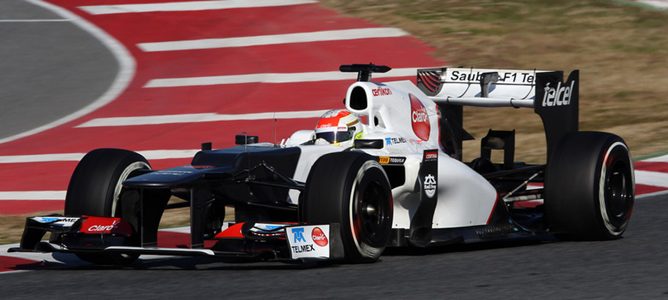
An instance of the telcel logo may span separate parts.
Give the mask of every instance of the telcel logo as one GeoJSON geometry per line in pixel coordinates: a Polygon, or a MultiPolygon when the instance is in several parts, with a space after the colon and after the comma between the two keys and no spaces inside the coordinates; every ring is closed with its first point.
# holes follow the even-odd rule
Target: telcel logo
{"type": "Polygon", "coordinates": [[[575,81],[573,80],[569,86],[562,86],[562,82],[558,82],[556,88],[550,87],[549,81],[546,85],[544,89],[544,93],[542,103],[542,107],[561,106],[569,105],[571,100],[573,90],[575,81]]]}

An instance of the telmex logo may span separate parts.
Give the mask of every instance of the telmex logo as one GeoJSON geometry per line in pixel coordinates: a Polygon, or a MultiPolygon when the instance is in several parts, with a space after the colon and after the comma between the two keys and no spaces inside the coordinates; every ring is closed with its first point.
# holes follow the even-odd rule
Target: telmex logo
{"type": "Polygon", "coordinates": [[[569,105],[571,100],[574,85],[575,81],[573,80],[569,86],[562,86],[562,82],[558,82],[556,88],[551,87],[549,82],[545,85],[542,105],[543,107],[562,106],[569,105]]]}
{"type": "Polygon", "coordinates": [[[411,107],[411,120],[412,128],[416,136],[422,140],[427,141],[430,135],[430,124],[426,108],[424,106],[413,94],[409,94],[410,103],[411,107]]]}
{"type": "Polygon", "coordinates": [[[392,93],[390,89],[389,88],[385,88],[379,87],[381,88],[373,89],[372,88],[372,92],[373,96],[381,96],[392,95],[392,93]]]}
{"type": "Polygon", "coordinates": [[[304,236],[304,228],[292,228],[291,230],[294,236],[293,238],[294,238],[293,242],[296,243],[302,242],[306,242],[306,240],[304,236]]]}

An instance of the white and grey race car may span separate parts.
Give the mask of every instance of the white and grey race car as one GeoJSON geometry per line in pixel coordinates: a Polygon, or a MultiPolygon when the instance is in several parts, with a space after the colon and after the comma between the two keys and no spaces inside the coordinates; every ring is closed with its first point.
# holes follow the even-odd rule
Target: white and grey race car
{"type": "Polygon", "coordinates": [[[71,252],[90,262],[101,264],[127,264],[144,254],[216,256],[225,259],[276,260],[331,260],[343,262],[375,262],[387,247],[426,247],[442,244],[523,238],[559,238],[600,240],[620,238],[628,225],[634,201],[633,167],[625,141],[610,133],[578,131],[578,70],[572,72],[564,83],[562,71],[540,71],[456,68],[421,69],[417,74],[417,86],[409,81],[371,82],[372,73],[390,71],[389,66],[365,65],[341,65],[341,71],[358,73],[358,80],[347,89],[344,108],[365,120],[363,135],[345,145],[314,142],[314,130],[298,131],[281,144],[257,143],[257,136],[236,136],[236,147],[214,150],[206,142],[188,165],[153,171],[145,158],[135,152],[117,149],[98,149],[87,154],[79,163],[71,177],[64,210],[65,216],[28,217],[20,247],[11,251],[71,252]],[[462,161],[462,141],[473,138],[463,128],[463,106],[534,108],[544,124],[547,147],[546,164],[528,164],[515,160],[515,131],[490,130],[481,140],[479,157],[469,162],[462,161]],[[190,207],[190,248],[158,248],[158,225],[165,209],[190,207]],[[493,163],[491,151],[503,151],[503,161],[493,163]],[[234,220],[225,222],[225,211],[234,208],[234,220]],[[49,241],[41,241],[47,231],[51,232],[49,241]]]}

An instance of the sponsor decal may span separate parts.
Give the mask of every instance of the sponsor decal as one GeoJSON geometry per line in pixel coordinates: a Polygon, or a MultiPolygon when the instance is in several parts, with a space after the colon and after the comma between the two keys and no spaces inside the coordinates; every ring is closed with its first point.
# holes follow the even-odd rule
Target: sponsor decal
{"type": "Polygon", "coordinates": [[[288,224],[280,224],[260,223],[256,223],[249,229],[249,234],[255,236],[268,238],[277,237],[284,237],[285,233],[284,232],[284,228],[288,224]]]}
{"type": "Polygon", "coordinates": [[[286,227],[287,239],[292,259],[307,258],[329,258],[330,254],[329,244],[329,225],[311,225],[305,226],[286,227]]]}
{"type": "Polygon", "coordinates": [[[392,95],[392,91],[388,88],[380,87],[376,89],[372,89],[372,95],[375,96],[383,96],[392,95]]]}
{"type": "Polygon", "coordinates": [[[427,161],[432,161],[437,160],[438,156],[438,152],[435,150],[431,150],[433,151],[425,151],[424,154],[424,160],[427,161]]]}
{"type": "Polygon", "coordinates": [[[61,219],[58,217],[35,217],[32,219],[40,223],[52,223],[57,221],[61,219]]]}
{"type": "Polygon", "coordinates": [[[390,157],[390,159],[389,163],[392,164],[403,164],[405,162],[406,158],[404,157],[390,157]]]}
{"type": "Polygon", "coordinates": [[[411,107],[411,120],[412,128],[416,136],[422,140],[426,141],[429,140],[430,132],[430,123],[426,108],[424,106],[420,100],[416,96],[409,94],[410,103],[411,107]]]}
{"type": "Polygon", "coordinates": [[[71,227],[75,222],[79,220],[79,218],[73,217],[33,217],[32,220],[36,221],[43,224],[47,224],[59,226],[64,227],[71,227]]]}
{"type": "Polygon", "coordinates": [[[399,144],[406,143],[407,141],[405,138],[401,137],[385,137],[385,139],[386,145],[399,144]]]}
{"type": "Polygon", "coordinates": [[[519,230],[511,224],[498,224],[500,225],[487,226],[481,229],[475,231],[476,235],[481,238],[493,238],[503,236],[519,230]]]}
{"type": "Polygon", "coordinates": [[[436,193],[436,180],[434,176],[430,174],[429,174],[425,176],[423,186],[425,193],[429,198],[433,198],[436,193]]]}
{"type": "Polygon", "coordinates": [[[195,169],[210,169],[215,167],[211,165],[210,165],[193,165],[191,166],[195,169]]]}
{"type": "Polygon", "coordinates": [[[545,85],[543,97],[542,102],[542,107],[561,106],[569,105],[570,103],[575,81],[571,80],[570,86],[562,86],[562,82],[558,82],[556,87],[551,87],[549,82],[545,85]]]}
{"type": "MultiPolygon", "coordinates": [[[[498,81],[508,84],[532,84],[535,80],[535,76],[533,72],[499,72],[499,77],[498,81]]],[[[449,75],[447,79],[452,82],[468,83],[473,82],[480,82],[482,78],[484,73],[492,71],[492,70],[477,71],[475,72],[457,70],[453,70],[449,75]]]]}
{"type": "Polygon", "coordinates": [[[319,227],[314,227],[311,233],[312,237],[312,238],[315,244],[321,247],[326,247],[329,243],[327,236],[324,233],[319,227]]]}
{"type": "Polygon", "coordinates": [[[118,227],[119,227],[121,220],[120,218],[104,217],[91,217],[93,216],[85,218],[81,226],[80,232],[90,234],[109,234],[118,227]]]}
{"type": "Polygon", "coordinates": [[[382,165],[386,165],[390,164],[392,165],[396,164],[400,164],[399,165],[404,163],[406,159],[405,157],[395,157],[383,156],[379,156],[378,158],[378,162],[382,165]]]}
{"type": "Polygon", "coordinates": [[[93,225],[89,227],[86,231],[92,233],[110,233],[111,231],[118,222],[116,221],[109,225],[93,225]]]}
{"type": "Polygon", "coordinates": [[[382,164],[388,164],[390,161],[390,157],[386,156],[380,156],[379,159],[379,163],[382,164]]]}
{"type": "Polygon", "coordinates": [[[273,231],[284,227],[288,225],[284,224],[279,224],[261,223],[255,223],[251,229],[251,230],[255,229],[256,230],[273,231]]]}
{"type": "Polygon", "coordinates": [[[181,176],[194,173],[192,172],[194,171],[186,170],[162,170],[154,172],[154,174],[158,175],[177,176],[181,176]]]}
{"type": "Polygon", "coordinates": [[[424,150],[423,155],[423,161],[421,165],[420,171],[420,175],[422,179],[423,189],[423,196],[430,199],[434,197],[437,193],[438,185],[438,149],[431,149],[429,150],[424,150]]]}
{"type": "Polygon", "coordinates": [[[306,240],[303,233],[304,233],[304,228],[291,228],[291,231],[293,235],[293,243],[307,242],[306,241],[306,240]]]}

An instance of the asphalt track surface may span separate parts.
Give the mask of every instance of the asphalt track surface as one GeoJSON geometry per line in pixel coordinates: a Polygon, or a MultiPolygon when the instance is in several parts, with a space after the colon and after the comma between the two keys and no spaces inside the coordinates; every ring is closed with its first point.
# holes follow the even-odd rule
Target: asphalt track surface
{"type": "Polygon", "coordinates": [[[395,251],[383,256],[379,263],[358,265],[299,266],[276,263],[233,264],[193,258],[174,258],[141,262],[130,268],[116,269],[93,267],[42,266],[38,263],[21,267],[33,271],[0,275],[0,294],[5,299],[25,299],[34,297],[65,298],[94,296],[98,298],[125,297],[140,298],[196,298],[227,297],[238,299],[269,297],[292,299],[315,298],[391,298],[520,299],[582,299],[586,298],[617,299],[647,299],[668,298],[668,239],[665,203],[668,199],[667,195],[637,199],[632,222],[623,239],[614,241],[594,242],[533,242],[491,243],[482,245],[454,246],[436,249],[427,253],[395,251]]]}
{"type": "Polygon", "coordinates": [[[32,129],[57,120],[85,106],[94,100],[108,88],[118,71],[118,65],[108,49],[88,33],[67,21],[56,21],[63,18],[42,8],[21,0],[3,0],[0,9],[0,35],[2,42],[0,49],[0,139],[32,129]]]}

